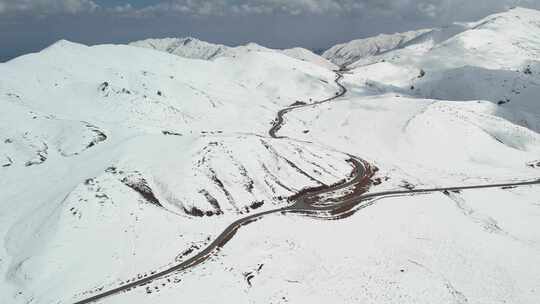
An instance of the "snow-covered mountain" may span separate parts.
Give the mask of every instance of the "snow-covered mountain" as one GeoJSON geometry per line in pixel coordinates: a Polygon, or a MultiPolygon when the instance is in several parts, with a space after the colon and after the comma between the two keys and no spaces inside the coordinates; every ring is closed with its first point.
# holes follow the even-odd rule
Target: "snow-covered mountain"
{"type": "Polygon", "coordinates": [[[486,100],[494,104],[496,111],[500,115],[534,131],[539,131],[538,118],[540,114],[540,106],[536,99],[540,82],[540,66],[538,60],[540,56],[540,36],[533,34],[540,31],[540,14],[535,10],[516,8],[504,13],[489,16],[478,22],[463,25],[459,25],[428,33],[398,50],[360,60],[350,66],[361,79],[376,87],[380,84],[382,90],[398,91],[404,94],[421,97],[448,100],[486,100]]]}
{"type": "Polygon", "coordinates": [[[431,30],[418,30],[401,33],[389,34],[381,34],[377,36],[368,38],[355,40],[345,43],[336,45],[325,51],[321,56],[339,66],[346,66],[365,57],[376,55],[398,48],[401,46],[423,34],[431,30]]]}
{"type": "Polygon", "coordinates": [[[192,37],[186,38],[176,38],[150,39],[133,42],[129,44],[133,46],[155,49],[187,58],[210,60],[224,56],[235,57],[247,52],[278,52],[293,58],[315,64],[331,70],[337,69],[337,66],[333,64],[324,58],[304,48],[296,48],[280,50],[266,48],[255,43],[251,43],[235,47],[230,47],[218,44],[209,43],[192,37]]]}
{"type": "Polygon", "coordinates": [[[174,38],[150,39],[132,42],[130,45],[134,46],[154,49],[160,51],[164,51],[176,55],[187,58],[210,60],[215,58],[221,56],[228,51],[229,47],[223,45],[210,43],[190,37],[184,38],[174,38]]]}
{"type": "MultiPolygon", "coordinates": [[[[460,24],[415,34],[382,52],[356,54],[340,64],[352,62],[342,79],[302,48],[276,52],[254,44],[232,48],[184,40],[152,41],[144,47],[121,45],[88,46],[61,41],[38,53],[26,55],[0,65],[0,287],[1,300],[7,303],[73,303],[149,277],[201,255],[209,258],[132,287],[97,302],[102,303],[167,304],[179,301],[198,303],[344,303],[535,303],[539,302],[540,256],[539,186],[501,186],[464,191],[464,186],[533,181],[540,177],[540,11],[518,8],[469,24],[460,24]],[[458,186],[452,190],[386,195],[364,201],[345,216],[331,221],[302,217],[306,202],[298,197],[308,188],[345,183],[355,174],[354,157],[362,158],[377,168],[368,195],[389,191],[458,186]],[[233,223],[240,223],[214,251],[205,251],[233,223]],[[283,123],[274,137],[268,134],[282,117],[283,123]],[[282,211],[296,201],[301,200],[292,213],[282,211]],[[252,214],[277,209],[275,213],[249,218],[252,214]],[[336,81],[347,89],[345,96],[336,81]]],[[[356,188],[336,188],[334,193],[315,194],[319,208],[336,203],[336,195],[346,196],[343,207],[356,204],[356,188]]]]}

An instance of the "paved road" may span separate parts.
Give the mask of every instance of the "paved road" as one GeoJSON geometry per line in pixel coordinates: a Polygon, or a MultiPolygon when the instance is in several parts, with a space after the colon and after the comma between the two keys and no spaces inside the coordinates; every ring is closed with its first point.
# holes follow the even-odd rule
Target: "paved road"
{"type": "MultiPolygon", "coordinates": [[[[350,163],[353,169],[350,177],[341,181],[336,184],[303,190],[298,194],[290,198],[291,203],[289,206],[250,215],[237,220],[231,224],[210,244],[196,255],[177,265],[165,270],[147,277],[78,301],[74,304],[83,304],[92,303],[107,297],[115,295],[152,282],[163,277],[189,269],[206,261],[230,241],[241,227],[251,224],[268,215],[275,214],[300,214],[304,216],[326,219],[340,219],[350,216],[362,208],[372,205],[376,200],[386,197],[410,195],[425,193],[492,188],[513,187],[532,185],[540,185],[540,180],[521,181],[513,183],[505,183],[478,185],[390,191],[375,193],[366,193],[372,183],[371,179],[377,169],[361,159],[351,156],[350,163]],[[320,197],[324,195],[326,198],[322,204],[320,197]]],[[[345,95],[347,90],[340,82],[344,76],[337,71],[336,83],[341,90],[334,96],[311,104],[292,106],[279,111],[272,127],[269,132],[270,136],[277,139],[285,137],[276,134],[284,124],[284,116],[292,110],[319,105],[336,99],[345,95]]]]}
{"type": "Polygon", "coordinates": [[[335,82],[338,86],[340,90],[333,96],[323,100],[312,103],[293,106],[288,107],[283,109],[278,112],[276,120],[274,122],[272,127],[269,131],[269,135],[273,138],[285,138],[282,136],[278,136],[277,133],[280,130],[284,123],[284,117],[287,113],[292,111],[298,109],[309,107],[311,107],[332,101],[345,95],[347,91],[346,87],[342,85],[340,81],[344,78],[341,72],[336,72],[336,77],[335,82]]]}

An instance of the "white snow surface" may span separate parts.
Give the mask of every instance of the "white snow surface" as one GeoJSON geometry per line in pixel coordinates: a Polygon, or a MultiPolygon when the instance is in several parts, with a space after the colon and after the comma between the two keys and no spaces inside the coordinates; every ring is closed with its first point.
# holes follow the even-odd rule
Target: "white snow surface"
{"type": "Polygon", "coordinates": [[[377,36],[361,39],[354,40],[346,43],[336,45],[325,51],[321,56],[339,66],[347,66],[363,58],[381,54],[400,47],[408,42],[429,31],[427,28],[423,30],[419,30],[392,34],[381,34],[377,36]]]}
{"type": "MultiPolygon", "coordinates": [[[[270,139],[266,133],[279,110],[298,101],[309,103],[335,95],[334,73],[322,66],[270,51],[249,51],[214,57],[203,43],[200,52],[175,54],[125,45],[87,46],[61,41],[39,53],[27,55],[0,65],[0,293],[4,303],[71,303],[179,263],[204,248],[228,225],[244,215],[288,205],[286,198],[307,187],[335,183],[350,174],[349,154],[358,156],[381,168],[375,177],[383,182],[369,192],[402,189],[407,185],[425,188],[531,180],[540,177],[540,11],[517,8],[476,22],[427,31],[389,51],[362,58],[351,65],[343,80],[348,95],[331,102],[289,112],[279,133],[287,139],[270,139]]],[[[100,303],[270,303],[539,303],[540,294],[540,199],[540,185],[515,188],[471,190],[380,199],[346,219],[335,221],[316,220],[295,215],[274,214],[240,229],[228,244],[204,264],[130,291],[104,299],[100,303]]]]}
{"type": "Polygon", "coordinates": [[[183,57],[196,59],[211,60],[221,57],[231,57],[240,56],[247,52],[273,52],[280,53],[295,59],[312,63],[331,70],[337,69],[336,65],[307,49],[298,47],[294,48],[281,50],[268,48],[254,43],[233,47],[206,42],[192,37],[176,38],[148,39],[129,43],[133,46],[148,48],[166,52],[183,57]]]}

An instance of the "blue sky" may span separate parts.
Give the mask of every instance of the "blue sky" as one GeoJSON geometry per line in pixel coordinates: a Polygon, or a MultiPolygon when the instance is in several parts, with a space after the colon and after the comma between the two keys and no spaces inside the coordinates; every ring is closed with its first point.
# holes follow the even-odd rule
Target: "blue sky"
{"type": "Polygon", "coordinates": [[[274,48],[301,46],[313,49],[324,49],[334,44],[383,33],[391,33],[423,28],[441,26],[457,21],[473,21],[492,13],[499,12],[516,5],[540,9],[540,0],[0,0],[0,61],[40,50],[60,39],[65,39],[86,44],[123,43],[146,38],[178,37],[193,36],[207,41],[232,45],[254,42],[274,48]]]}

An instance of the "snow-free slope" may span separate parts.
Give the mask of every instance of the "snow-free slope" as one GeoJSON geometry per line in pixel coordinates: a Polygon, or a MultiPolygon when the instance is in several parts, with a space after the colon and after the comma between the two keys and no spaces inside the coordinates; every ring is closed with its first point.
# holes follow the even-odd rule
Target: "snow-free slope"
{"type": "Polygon", "coordinates": [[[336,65],[307,49],[298,47],[289,49],[280,50],[267,48],[263,46],[253,43],[234,47],[230,47],[218,44],[209,43],[192,37],[186,38],[176,38],[150,39],[133,42],[129,45],[140,47],[148,48],[170,53],[176,55],[187,58],[210,60],[223,56],[232,57],[240,56],[245,53],[254,52],[274,52],[283,54],[292,58],[307,62],[332,70],[338,69],[336,65]]]}

